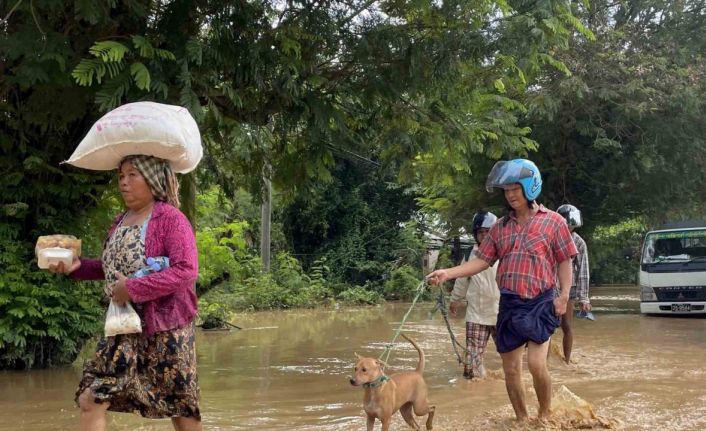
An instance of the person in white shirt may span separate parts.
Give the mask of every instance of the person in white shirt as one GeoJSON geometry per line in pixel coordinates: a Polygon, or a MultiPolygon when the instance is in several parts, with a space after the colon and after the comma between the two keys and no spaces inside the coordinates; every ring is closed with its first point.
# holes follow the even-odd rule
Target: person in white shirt
{"type": "MultiPolygon", "coordinates": [[[[592,309],[589,297],[589,286],[590,282],[588,253],[586,244],[584,239],[574,230],[582,226],[582,215],[580,210],[575,206],[568,204],[564,204],[557,209],[557,213],[564,217],[568,225],[571,232],[572,238],[577,249],[578,253],[572,260],[573,270],[573,278],[569,298],[567,305],[567,311],[562,317],[561,322],[561,326],[563,333],[563,347],[564,359],[567,364],[571,362],[571,358],[573,343],[573,336],[572,323],[574,307],[577,302],[580,304],[580,308],[583,313],[588,316],[592,309]]],[[[589,315],[593,318],[593,313],[589,315]]]]}
{"type": "MultiPolygon", "coordinates": [[[[471,277],[457,278],[453,288],[450,308],[451,314],[455,315],[464,298],[467,302],[466,315],[466,344],[467,348],[463,376],[468,379],[485,377],[485,369],[483,363],[483,357],[490,335],[495,341],[495,329],[499,304],[500,293],[496,281],[496,273],[498,262],[495,265],[471,277]]],[[[474,215],[472,223],[472,233],[476,243],[468,259],[475,259],[478,247],[498,218],[493,214],[485,211],[479,211],[474,215]]]]}

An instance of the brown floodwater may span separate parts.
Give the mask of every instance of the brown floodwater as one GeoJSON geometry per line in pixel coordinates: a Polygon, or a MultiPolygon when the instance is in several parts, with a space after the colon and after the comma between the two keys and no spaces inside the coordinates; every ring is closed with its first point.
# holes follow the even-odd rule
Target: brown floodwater
{"type": "MultiPolygon", "coordinates": [[[[516,427],[500,373],[501,361],[491,344],[485,358],[491,377],[481,382],[462,379],[443,320],[432,303],[416,304],[404,329],[426,351],[425,377],[430,389],[430,402],[436,405],[435,430],[486,429],[570,429],[574,426],[608,426],[625,430],[665,429],[672,430],[706,430],[706,319],[640,316],[637,288],[633,286],[592,288],[591,295],[597,321],[575,320],[574,364],[566,365],[554,354],[549,360],[554,389],[565,388],[591,405],[599,420],[573,425],[560,417],[554,424],[516,427]]],[[[366,425],[362,409],[363,389],[353,387],[347,382],[354,363],[354,353],[378,357],[390,339],[410,304],[388,304],[380,307],[250,313],[239,315],[233,322],[245,329],[237,331],[197,333],[197,346],[204,430],[361,430],[366,425]]],[[[34,371],[0,373],[0,430],[76,430],[79,414],[72,401],[80,371],[68,367],[34,371]]],[[[169,420],[147,420],[132,414],[109,413],[109,430],[171,430],[169,420]]],[[[413,368],[417,362],[416,352],[402,340],[396,344],[389,361],[391,372],[413,368]]],[[[526,369],[527,400],[531,414],[536,414],[536,401],[526,369]]],[[[463,322],[459,319],[452,322],[460,340],[463,336],[463,322]]],[[[393,429],[408,429],[397,416],[393,429]]],[[[560,330],[554,340],[555,344],[561,338],[560,330]]]]}

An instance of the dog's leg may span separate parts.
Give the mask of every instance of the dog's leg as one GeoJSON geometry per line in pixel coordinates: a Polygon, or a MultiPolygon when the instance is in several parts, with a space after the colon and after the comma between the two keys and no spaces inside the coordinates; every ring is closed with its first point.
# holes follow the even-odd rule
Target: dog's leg
{"type": "Polygon", "coordinates": [[[419,426],[416,421],[412,412],[413,407],[411,403],[407,403],[400,407],[400,413],[408,425],[414,429],[415,431],[419,431],[419,426]]]}
{"type": "Polygon", "coordinates": [[[367,431],[373,431],[375,422],[375,417],[373,416],[367,415],[367,421],[366,425],[367,431]]]}
{"type": "Polygon", "coordinates": [[[429,409],[428,399],[426,398],[426,394],[422,394],[421,397],[413,401],[414,414],[417,416],[423,416],[428,413],[429,409]]]}
{"type": "Polygon", "coordinates": [[[391,423],[391,417],[387,417],[385,418],[381,418],[382,426],[382,431],[389,431],[391,423]]]}
{"type": "Polygon", "coordinates": [[[432,423],[435,410],[435,406],[429,406],[427,398],[423,398],[418,400],[413,404],[414,410],[415,415],[420,416],[428,415],[426,422],[426,429],[431,431],[432,427],[432,423]]]}
{"type": "Polygon", "coordinates": [[[432,423],[435,411],[435,406],[429,406],[428,409],[428,415],[426,423],[426,428],[428,431],[432,430],[432,423]]]}

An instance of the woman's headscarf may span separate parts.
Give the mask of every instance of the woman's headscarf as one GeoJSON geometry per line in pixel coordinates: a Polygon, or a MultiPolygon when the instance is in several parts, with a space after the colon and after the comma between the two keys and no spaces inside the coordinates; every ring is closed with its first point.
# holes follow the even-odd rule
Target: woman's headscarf
{"type": "Polygon", "coordinates": [[[132,155],[124,158],[120,163],[119,168],[128,161],[142,174],[151,190],[155,199],[159,201],[165,201],[177,208],[180,206],[179,197],[179,183],[170,165],[166,160],[151,156],[139,155],[132,155]]]}

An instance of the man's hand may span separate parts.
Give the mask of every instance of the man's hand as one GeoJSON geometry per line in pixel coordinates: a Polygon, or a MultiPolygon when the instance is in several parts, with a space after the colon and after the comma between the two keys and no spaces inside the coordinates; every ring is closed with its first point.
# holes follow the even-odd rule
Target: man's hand
{"type": "Polygon", "coordinates": [[[449,279],[448,273],[446,269],[440,269],[432,272],[433,273],[428,274],[426,278],[428,282],[435,285],[439,285],[443,283],[449,279]]]}
{"type": "Polygon", "coordinates": [[[458,307],[462,304],[458,301],[452,301],[449,306],[449,310],[452,316],[456,316],[458,311],[458,307]]]}
{"type": "Polygon", "coordinates": [[[123,274],[116,272],[117,281],[111,285],[112,295],[112,300],[118,305],[123,305],[130,300],[129,292],[126,287],[126,282],[127,278],[123,274]]]}
{"type": "Polygon", "coordinates": [[[554,299],[553,302],[554,306],[555,314],[559,317],[563,316],[566,312],[567,305],[568,301],[568,296],[569,295],[565,296],[562,294],[554,299]]]}
{"type": "Polygon", "coordinates": [[[586,312],[590,312],[592,309],[592,308],[591,304],[586,302],[587,303],[581,303],[581,310],[586,312]]]}

